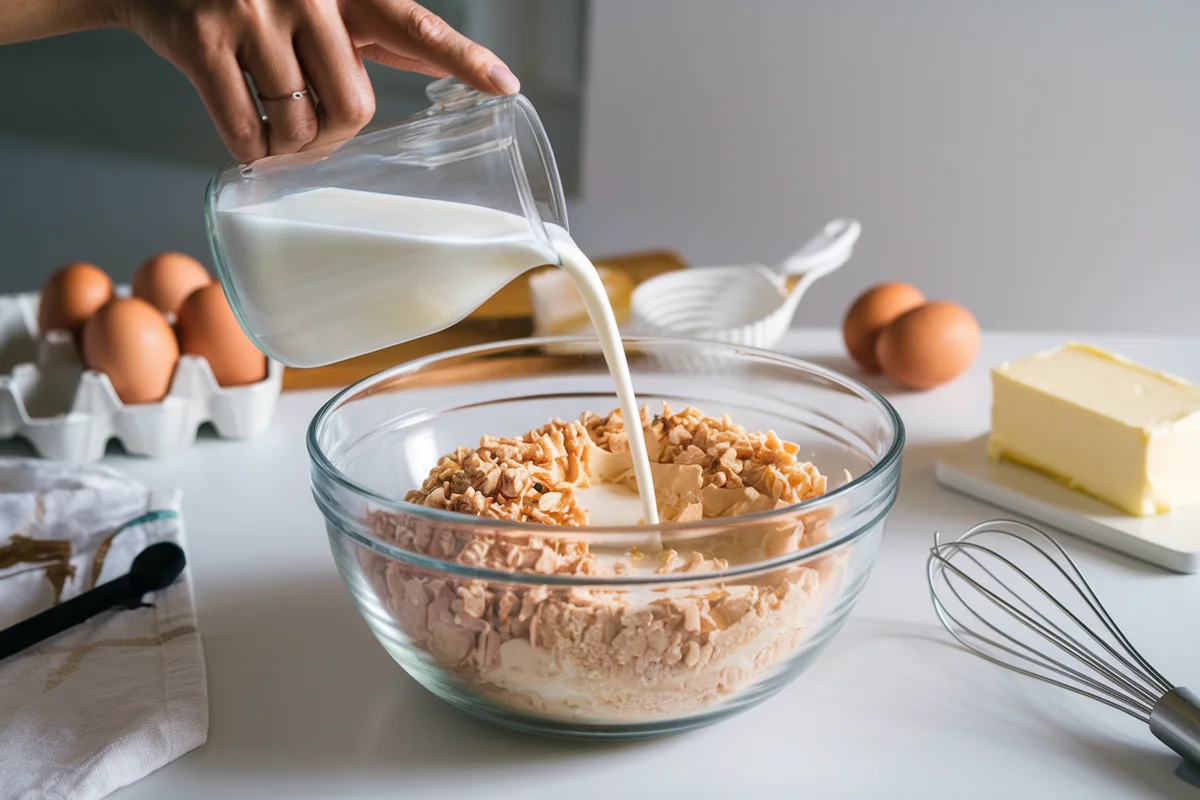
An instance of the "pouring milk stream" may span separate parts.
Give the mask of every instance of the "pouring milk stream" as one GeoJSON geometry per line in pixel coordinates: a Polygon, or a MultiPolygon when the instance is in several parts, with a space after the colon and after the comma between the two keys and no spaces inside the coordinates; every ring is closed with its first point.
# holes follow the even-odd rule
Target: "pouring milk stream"
{"type": "Polygon", "coordinates": [[[323,365],[424,336],[456,324],[521,273],[548,264],[559,264],[573,280],[583,299],[614,382],[628,438],[644,523],[658,524],[652,476],[638,407],[615,318],[597,270],[569,236],[556,166],[536,113],[522,95],[491,99],[449,78],[433,82],[428,91],[435,104],[430,110],[392,128],[358,136],[327,157],[276,166],[228,167],[209,184],[207,220],[215,261],[231,303],[246,332],[265,353],[293,367],[323,365]]]}

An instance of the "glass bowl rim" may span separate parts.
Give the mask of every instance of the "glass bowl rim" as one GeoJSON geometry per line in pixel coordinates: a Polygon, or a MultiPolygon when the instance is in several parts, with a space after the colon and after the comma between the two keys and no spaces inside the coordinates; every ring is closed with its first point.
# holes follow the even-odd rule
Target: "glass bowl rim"
{"type": "MultiPolygon", "coordinates": [[[[466,529],[477,527],[509,534],[536,535],[545,538],[554,536],[555,530],[545,524],[478,517],[419,505],[378,493],[348,476],[334,465],[317,441],[318,432],[332,415],[349,398],[398,376],[417,372],[436,363],[487,353],[549,345],[583,345],[597,349],[600,343],[595,338],[575,336],[544,336],[513,339],[458,348],[409,360],[359,380],[342,389],[321,406],[309,424],[306,439],[310,462],[322,477],[367,500],[383,510],[466,529]]],[[[891,440],[883,456],[865,472],[847,483],[819,496],[783,507],[721,520],[720,527],[738,527],[766,523],[779,518],[820,509],[858,490],[889,470],[901,457],[906,438],[902,418],[890,402],[879,393],[859,381],[828,368],[805,360],[758,348],[722,342],[653,336],[622,337],[624,343],[721,350],[733,356],[746,355],[769,360],[785,367],[815,375],[873,404],[892,426],[891,440]]],[[[648,528],[665,533],[695,532],[714,528],[714,519],[691,522],[665,522],[658,525],[590,526],[569,529],[570,537],[583,540],[605,535],[646,534],[648,528]]],[[[843,536],[788,555],[811,554],[827,545],[841,543],[843,536]]]]}

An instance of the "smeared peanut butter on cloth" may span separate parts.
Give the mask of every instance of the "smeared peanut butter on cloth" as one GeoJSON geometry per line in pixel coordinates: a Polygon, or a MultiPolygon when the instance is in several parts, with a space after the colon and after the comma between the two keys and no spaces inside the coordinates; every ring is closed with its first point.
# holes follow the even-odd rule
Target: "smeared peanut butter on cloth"
{"type": "Polygon", "coordinates": [[[42,567],[54,593],[54,605],[60,602],[66,581],[74,577],[76,568],[71,564],[72,546],[70,540],[49,540],[35,539],[19,534],[13,534],[6,545],[0,547],[0,571],[21,564],[28,564],[42,567]]]}
{"type": "Polygon", "coordinates": [[[551,528],[546,535],[487,532],[380,511],[370,513],[370,526],[377,536],[404,549],[457,564],[518,573],[504,583],[451,579],[364,551],[360,557],[379,599],[414,645],[461,679],[469,689],[511,710],[582,723],[642,722],[698,714],[757,684],[804,642],[841,581],[850,554],[842,551],[795,566],[777,567],[723,582],[721,571],[759,563],[825,541],[830,510],[780,515],[730,528],[721,520],[787,507],[826,493],[826,479],[813,464],[799,460],[797,444],[780,441],[773,432],[748,432],[726,417],[711,419],[692,407],[675,414],[665,404],[661,415],[641,418],[653,467],[657,502],[663,522],[715,522],[656,553],[598,548],[564,530],[589,524],[578,491],[598,484],[636,491],[624,424],[619,410],[603,417],[588,412],[575,422],[556,420],[521,437],[484,437],[477,448],[462,447],[444,457],[406,501],[478,517],[541,523],[551,528]],[[645,575],[644,585],[630,588],[562,588],[519,582],[522,575],[645,575]],[[654,576],[698,575],[691,585],[654,585],[654,576]]]}

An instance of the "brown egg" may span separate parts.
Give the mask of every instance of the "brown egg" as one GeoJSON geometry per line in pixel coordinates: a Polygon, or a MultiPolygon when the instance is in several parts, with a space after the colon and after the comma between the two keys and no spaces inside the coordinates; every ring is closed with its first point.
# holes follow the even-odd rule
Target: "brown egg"
{"type": "Polygon", "coordinates": [[[136,298],[114,298],[89,319],[83,330],[82,345],[84,363],[88,368],[102,372],[107,375],[120,399],[127,404],[158,402],[168,393],[179,354],[178,343],[164,315],[146,301],[136,298]]]}
{"type": "Polygon", "coordinates": [[[877,342],[876,356],[885,374],[901,385],[916,389],[929,389],[952,380],[967,370],[977,357],[980,347],[980,329],[976,320],[966,309],[954,303],[938,301],[927,303],[905,313],[884,329],[877,342]]]}
{"type": "Polygon", "coordinates": [[[878,373],[881,368],[875,354],[876,343],[882,330],[889,324],[904,313],[924,303],[925,299],[918,289],[908,284],[897,282],[890,282],[874,286],[859,296],[848,310],[843,325],[843,336],[846,347],[852,358],[868,372],[878,373]]]}
{"type": "Polygon", "coordinates": [[[156,255],[143,264],[135,274],[132,281],[132,292],[134,296],[145,300],[165,314],[176,314],[183,303],[196,289],[212,283],[212,277],[200,262],[182,253],[168,252],[156,255]]]}
{"type": "Polygon", "coordinates": [[[267,372],[267,357],[256,348],[239,325],[219,283],[212,283],[193,292],[179,310],[176,322],[176,332],[183,354],[206,357],[219,386],[235,386],[249,384],[265,380],[267,372]]]}
{"type": "Polygon", "coordinates": [[[111,278],[97,267],[88,263],[79,262],[66,265],[57,270],[42,287],[38,310],[38,326],[41,333],[53,330],[67,330],[77,339],[86,321],[113,296],[113,284],[111,278]]]}

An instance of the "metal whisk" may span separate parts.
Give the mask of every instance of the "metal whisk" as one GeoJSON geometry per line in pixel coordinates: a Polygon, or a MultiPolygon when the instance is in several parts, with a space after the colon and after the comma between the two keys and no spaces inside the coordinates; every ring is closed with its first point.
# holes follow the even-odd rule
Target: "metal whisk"
{"type": "Polygon", "coordinates": [[[1153,735],[1189,762],[1200,767],[1200,697],[1168,681],[1135,649],[1116,624],[1068,553],[1049,535],[1028,524],[1011,520],[994,520],[976,525],[954,541],[942,542],[937,535],[927,561],[927,576],[935,611],[947,631],[972,652],[1000,666],[1083,695],[1148,723],[1153,735]]]}

